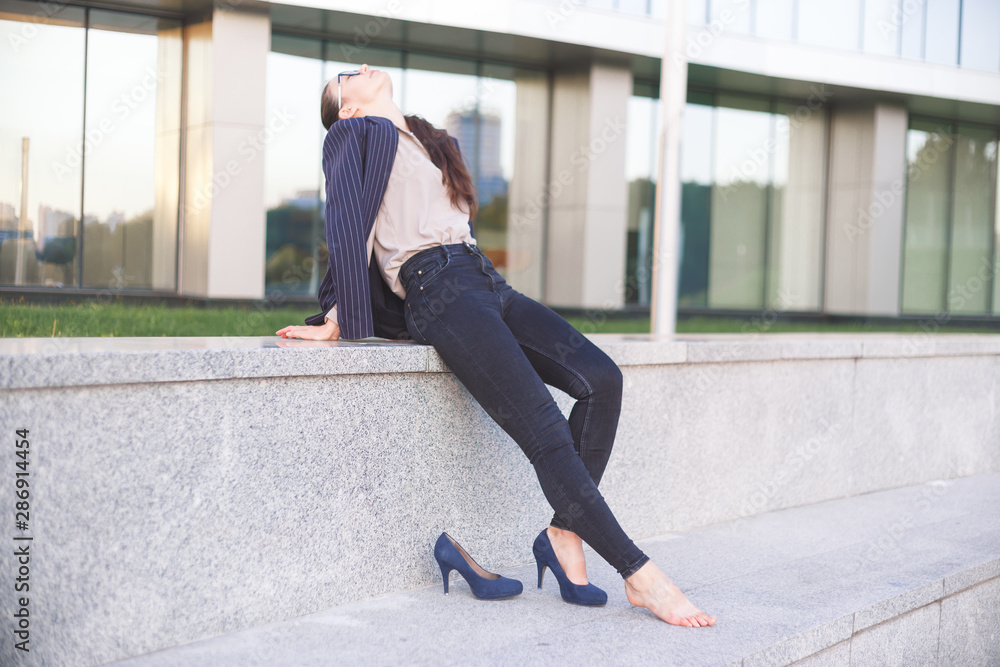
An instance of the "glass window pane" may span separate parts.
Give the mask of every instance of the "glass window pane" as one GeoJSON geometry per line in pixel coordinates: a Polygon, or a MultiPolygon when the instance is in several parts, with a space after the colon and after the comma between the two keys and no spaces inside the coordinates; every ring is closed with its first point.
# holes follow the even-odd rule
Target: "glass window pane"
{"type": "Polygon", "coordinates": [[[176,288],[177,188],[180,130],[181,35],[179,22],[121,13],[92,10],[88,42],[87,73],[84,215],[83,286],[119,288],[127,287],[170,289],[176,288]]]}
{"type": "Polygon", "coordinates": [[[767,149],[772,135],[770,112],[749,109],[760,104],[751,98],[719,97],[719,105],[730,104],[743,108],[728,108],[721,106],[716,109],[714,187],[712,191],[708,306],[715,308],[763,308],[766,210],[771,170],[771,156],[767,149]]]}
{"type": "Polygon", "coordinates": [[[938,313],[944,310],[945,302],[949,201],[951,151],[953,143],[948,126],[938,126],[933,123],[913,122],[907,136],[907,175],[903,273],[902,311],[908,313],[938,313]]]}
{"type": "Polygon", "coordinates": [[[0,79],[7,94],[0,120],[0,284],[67,286],[76,284],[83,155],[84,46],[83,9],[62,6],[49,17],[37,3],[4,2],[0,7],[0,31],[4,36],[4,48],[0,49],[0,79]],[[27,182],[22,184],[22,155],[27,157],[27,182]]]}
{"type": "Polygon", "coordinates": [[[926,5],[925,59],[929,62],[950,65],[957,65],[959,30],[959,12],[960,0],[925,0],[926,5]]]}
{"type": "MultiPolygon", "coordinates": [[[[544,227],[545,207],[549,191],[548,172],[550,77],[547,71],[517,68],[512,74],[516,87],[514,117],[508,118],[509,111],[503,111],[501,160],[506,178],[508,155],[513,154],[507,200],[508,215],[506,230],[507,249],[505,278],[516,289],[536,299],[542,299],[545,259],[544,227]],[[513,119],[513,125],[506,124],[513,119]]],[[[492,65],[483,65],[484,75],[501,76],[492,65]]]]}
{"type": "Polygon", "coordinates": [[[325,80],[319,40],[285,37],[278,40],[272,39],[272,48],[281,48],[282,52],[269,52],[267,62],[266,108],[269,114],[278,111],[292,118],[283,131],[275,134],[265,153],[265,196],[266,218],[265,291],[272,294],[279,290],[284,294],[314,294],[327,266],[326,240],[321,207],[323,185],[321,150],[325,134],[320,115],[319,103],[325,80]]]}
{"type": "Polygon", "coordinates": [[[992,273],[993,202],[997,151],[996,132],[992,129],[959,125],[955,145],[955,171],[952,216],[951,247],[948,311],[953,313],[974,314],[985,314],[989,312],[990,280],[992,273]]]}
{"type": "Polygon", "coordinates": [[[656,132],[659,109],[658,99],[631,96],[628,103],[626,162],[626,179],[628,187],[626,273],[625,298],[626,303],[648,304],[650,299],[654,192],[658,138],[656,132]]]}
{"type": "Polygon", "coordinates": [[[507,252],[507,232],[509,216],[509,185],[513,177],[517,99],[517,88],[514,81],[483,76],[478,82],[477,96],[478,105],[449,115],[445,129],[459,140],[465,154],[476,156],[475,168],[472,173],[479,205],[479,213],[473,222],[477,244],[491,260],[502,275],[506,275],[508,265],[507,252]]]}
{"type": "Polygon", "coordinates": [[[793,39],[794,0],[761,0],[756,3],[755,12],[755,34],[760,37],[787,41],[793,39]]]}
{"type": "MultiPolygon", "coordinates": [[[[408,58],[403,87],[404,91],[402,110],[407,114],[418,114],[438,128],[446,129],[449,115],[457,111],[467,110],[475,106],[478,93],[475,62],[431,56],[412,55],[408,58]]],[[[464,153],[472,148],[473,144],[466,137],[455,135],[464,153]]],[[[472,156],[465,154],[466,160],[470,161],[472,156]]]]}
{"type": "Polygon", "coordinates": [[[901,41],[901,53],[903,57],[922,60],[925,56],[924,49],[924,29],[925,3],[921,0],[901,0],[900,19],[901,41]]]}
{"type": "Polygon", "coordinates": [[[685,20],[688,24],[701,25],[705,24],[706,20],[708,5],[708,0],[687,0],[685,20]]]}
{"type": "Polygon", "coordinates": [[[859,46],[860,26],[860,0],[840,0],[834,3],[827,0],[798,0],[798,23],[797,38],[799,42],[817,46],[856,50],[859,46]]]}
{"type": "Polygon", "coordinates": [[[618,10],[625,13],[642,16],[647,16],[649,8],[647,0],[618,0],[618,10]]]}
{"type": "Polygon", "coordinates": [[[805,104],[796,106],[781,104],[775,117],[774,177],[770,210],[768,307],[777,310],[819,310],[821,298],[824,243],[824,215],[826,166],[827,125],[824,108],[814,109],[805,104]]]}
{"type": "Polygon", "coordinates": [[[964,0],[962,4],[961,45],[961,66],[994,72],[1000,70],[1000,3],[996,0],[964,0]]]}
{"type": "Polygon", "coordinates": [[[710,4],[710,24],[717,25],[725,32],[739,34],[749,34],[751,23],[751,3],[747,0],[713,0],[710,4]]]}
{"type": "Polygon", "coordinates": [[[899,51],[900,36],[899,32],[902,16],[900,12],[900,0],[865,0],[863,5],[864,11],[864,26],[863,30],[864,44],[864,52],[881,55],[898,55],[899,51]]]}
{"type": "Polygon", "coordinates": [[[689,103],[684,108],[683,131],[680,154],[681,188],[681,235],[682,259],[680,273],[678,305],[685,307],[708,305],[709,240],[713,175],[712,170],[714,107],[689,103]]]}

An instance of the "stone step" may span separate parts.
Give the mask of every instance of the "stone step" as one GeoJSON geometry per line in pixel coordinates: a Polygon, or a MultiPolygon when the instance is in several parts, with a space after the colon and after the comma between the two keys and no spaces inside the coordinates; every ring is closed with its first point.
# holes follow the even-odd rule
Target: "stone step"
{"type": "MultiPolygon", "coordinates": [[[[449,596],[444,597],[440,580],[433,585],[339,606],[324,611],[219,636],[114,663],[120,667],[298,665],[590,665],[595,664],[666,665],[1000,665],[1000,474],[992,473],[892,489],[761,514],[636,541],[697,605],[719,618],[712,628],[673,627],[627,602],[620,576],[588,549],[590,581],[608,591],[608,605],[597,609],[562,603],[554,577],[546,575],[544,590],[537,590],[534,562],[498,571],[525,583],[522,595],[505,601],[482,601],[473,597],[465,581],[453,572],[449,596]]],[[[462,543],[478,562],[490,570],[490,555],[462,543]]],[[[429,561],[436,535],[428,535],[422,550],[429,561]]]]}

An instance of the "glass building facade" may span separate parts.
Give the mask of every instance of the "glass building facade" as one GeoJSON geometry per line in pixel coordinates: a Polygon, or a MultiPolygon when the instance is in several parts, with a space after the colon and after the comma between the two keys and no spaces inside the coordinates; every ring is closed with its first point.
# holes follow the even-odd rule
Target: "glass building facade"
{"type": "MultiPolygon", "coordinates": [[[[270,144],[266,157],[267,252],[266,273],[268,288],[280,286],[287,293],[315,294],[328,257],[322,213],[325,200],[320,152],[325,131],[320,120],[318,98],[325,83],[342,71],[355,70],[360,63],[344,61],[342,56],[350,51],[345,43],[274,34],[268,59],[267,106],[287,108],[294,118],[291,131],[283,133],[270,144]]],[[[480,209],[474,225],[477,242],[502,274],[507,268],[508,191],[513,176],[518,67],[397,50],[370,48],[364,50],[364,62],[387,72],[392,78],[394,100],[405,114],[417,114],[457,138],[476,187],[480,209]]],[[[544,150],[527,159],[545,160],[544,150]]]]}
{"type": "Polygon", "coordinates": [[[907,136],[907,187],[903,269],[902,309],[904,313],[951,313],[969,315],[999,314],[995,273],[998,234],[996,207],[997,160],[998,137],[997,128],[913,118],[907,136]]]}
{"type": "MultiPolygon", "coordinates": [[[[105,8],[0,0],[0,79],[15,101],[0,113],[0,287],[123,290],[169,294],[226,295],[213,266],[236,234],[262,237],[237,264],[257,265],[262,279],[246,293],[314,298],[328,261],[323,216],[325,200],[319,96],[325,81],[364,62],[391,74],[395,101],[406,114],[418,114],[457,137],[479,194],[476,240],[514,286],[554,306],[647,307],[651,302],[660,108],[656,59],[641,60],[640,47],[621,40],[612,59],[603,28],[573,42],[569,24],[554,23],[546,40],[396,19],[383,23],[334,12],[326,25],[274,5],[269,16],[255,14],[258,64],[224,63],[233,44],[248,42],[230,23],[239,7],[208,18],[135,7],[105,8]],[[239,197],[260,194],[261,203],[217,205],[228,196],[227,158],[258,134],[261,148],[238,160],[239,170],[260,175],[239,197]],[[258,113],[273,128],[231,109],[215,91],[228,77],[224,66],[246,79],[225,94],[259,86],[258,113]]],[[[687,52],[692,64],[682,129],[679,307],[692,310],[1000,317],[998,179],[1000,96],[990,102],[1000,66],[1000,2],[985,0],[687,0],[687,52]],[[705,64],[699,57],[730,37],[746,45],[773,43],[903,68],[948,85],[926,94],[840,87],[832,100],[807,98],[807,82],[705,64]],[[865,303],[866,285],[891,285],[890,306],[865,303]],[[831,307],[831,292],[862,294],[855,302],[831,307]]],[[[572,5],[604,27],[619,19],[625,36],[644,24],[661,32],[665,0],[588,0],[572,5]]],[[[540,18],[560,4],[538,0],[540,18]]]]}
{"type": "Polygon", "coordinates": [[[0,4],[0,30],[9,37],[0,56],[0,78],[9,94],[0,120],[0,284],[120,289],[176,290],[181,89],[181,22],[131,13],[3,0],[0,4]]]}
{"type": "MultiPolygon", "coordinates": [[[[811,108],[808,103],[727,93],[691,90],[685,110],[681,152],[681,260],[678,303],[684,308],[819,311],[822,299],[825,203],[826,115],[822,108],[811,108]]],[[[635,180],[629,177],[630,283],[636,285],[628,300],[644,305],[649,304],[652,252],[651,242],[655,179],[655,143],[660,115],[659,100],[637,95],[630,102],[630,163],[649,165],[635,180]]]]}
{"type": "Polygon", "coordinates": [[[958,66],[993,72],[1000,71],[1000,3],[992,0],[805,0],[687,0],[687,18],[689,23],[708,26],[715,32],[729,32],[882,56],[897,56],[937,64],[958,66]]]}

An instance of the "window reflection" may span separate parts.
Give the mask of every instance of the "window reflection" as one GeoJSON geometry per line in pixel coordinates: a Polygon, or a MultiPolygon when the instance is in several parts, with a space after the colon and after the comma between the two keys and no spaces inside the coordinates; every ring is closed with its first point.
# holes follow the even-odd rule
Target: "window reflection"
{"type": "Polygon", "coordinates": [[[28,3],[5,3],[0,33],[18,38],[17,47],[0,49],[0,77],[6,91],[18,91],[20,98],[16,104],[5,103],[0,128],[0,255],[0,282],[8,284],[71,286],[76,282],[79,219],[81,200],[83,154],[84,10],[66,7],[47,19],[36,14],[36,7],[28,3]],[[27,182],[22,184],[22,158],[27,159],[27,182]]]}
{"type": "Polygon", "coordinates": [[[5,105],[0,136],[0,282],[31,285],[118,288],[128,287],[175,289],[179,166],[181,39],[179,22],[120,12],[49,7],[39,11],[38,5],[4,0],[0,30],[16,40],[0,54],[0,75],[6,86],[21,93],[17,104],[5,105]],[[22,199],[21,157],[27,159],[28,179],[22,199]]]}
{"type": "Polygon", "coordinates": [[[909,313],[935,313],[944,311],[947,274],[947,256],[953,140],[950,127],[930,121],[913,120],[907,135],[907,179],[903,266],[902,311],[909,313]]]}
{"type": "Polygon", "coordinates": [[[766,103],[746,98],[729,97],[717,103],[733,105],[716,109],[714,184],[711,203],[712,216],[710,246],[708,306],[715,308],[763,308],[767,199],[773,158],[764,147],[768,145],[772,126],[766,103]]]}
{"type": "Polygon", "coordinates": [[[83,285],[89,287],[174,289],[177,213],[177,174],[179,151],[180,100],[177,91],[181,67],[180,27],[179,23],[134,15],[92,10],[87,48],[86,164],[84,182],[83,285]]]}
{"type": "Polygon", "coordinates": [[[955,153],[955,191],[952,200],[952,224],[950,244],[948,311],[956,313],[983,315],[989,313],[990,279],[994,272],[992,267],[993,203],[997,149],[996,132],[992,129],[966,125],[958,125],[953,149],[955,153]]]}
{"type": "Polygon", "coordinates": [[[985,315],[996,311],[995,240],[997,227],[995,202],[997,182],[997,129],[968,125],[952,126],[927,120],[913,119],[907,137],[907,194],[905,220],[902,310],[909,313],[954,313],[972,315],[985,315]]]}
{"type": "Polygon", "coordinates": [[[682,257],[678,304],[684,307],[708,305],[709,236],[711,215],[712,171],[712,150],[714,119],[714,111],[710,98],[702,100],[708,104],[696,104],[692,94],[685,108],[683,132],[680,154],[680,164],[682,196],[681,215],[682,241],[682,257]]]}
{"type": "MultiPolygon", "coordinates": [[[[505,276],[508,269],[508,222],[510,215],[510,185],[514,176],[519,74],[514,68],[465,60],[371,48],[360,53],[358,62],[320,61],[324,47],[329,58],[345,52],[335,43],[273,34],[268,63],[268,104],[288,106],[295,118],[292,128],[268,147],[266,196],[268,211],[266,287],[305,294],[315,293],[328,261],[322,208],[325,198],[320,153],[324,134],[319,115],[319,97],[323,84],[342,71],[354,69],[363,62],[388,72],[393,84],[393,98],[404,113],[419,115],[457,139],[478,192],[479,214],[473,222],[477,243],[505,276]]],[[[543,166],[545,145],[538,145],[518,159],[543,166]]]]}
{"type": "Polygon", "coordinates": [[[321,218],[320,195],[322,184],[321,155],[324,132],[320,116],[319,101],[324,81],[319,41],[274,36],[272,50],[268,55],[267,70],[266,103],[269,110],[287,109],[292,119],[284,131],[276,134],[267,147],[265,171],[266,240],[265,263],[265,284],[267,294],[310,294],[316,291],[326,267],[325,257],[320,263],[317,237],[325,239],[321,218]]]}
{"type": "Polygon", "coordinates": [[[655,140],[659,135],[659,101],[649,97],[631,96],[628,103],[626,162],[627,200],[626,276],[624,301],[649,306],[651,294],[651,281],[653,250],[652,244],[655,198],[657,144],[655,140]]]}
{"type": "MultiPolygon", "coordinates": [[[[684,133],[680,149],[681,207],[681,261],[678,302],[681,307],[794,310],[818,310],[821,306],[826,147],[826,117],[823,109],[743,96],[690,92],[684,112],[684,133]]],[[[656,160],[649,152],[655,148],[652,118],[658,119],[657,100],[648,109],[641,97],[630,101],[629,267],[639,266],[643,208],[653,196],[635,186],[654,182],[655,161],[647,176],[633,180],[633,157],[656,160]],[[647,152],[635,147],[646,141],[647,152]]]]}

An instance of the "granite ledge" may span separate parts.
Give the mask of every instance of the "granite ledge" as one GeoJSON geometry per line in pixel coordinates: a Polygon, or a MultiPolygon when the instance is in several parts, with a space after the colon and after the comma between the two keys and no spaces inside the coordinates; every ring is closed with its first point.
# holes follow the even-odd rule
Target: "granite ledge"
{"type": "MultiPolygon", "coordinates": [[[[408,341],[377,340],[363,341],[308,341],[266,337],[0,338],[0,390],[95,385],[295,376],[345,375],[379,373],[449,372],[432,347],[408,341]]],[[[621,367],[703,363],[764,362],[807,360],[891,358],[922,358],[940,356],[1000,356],[1000,335],[966,334],[931,335],[879,334],[728,334],[679,335],[673,339],[646,334],[588,334],[588,338],[605,350],[621,367]]]]}
{"type": "Polygon", "coordinates": [[[886,598],[866,607],[819,624],[744,657],[742,661],[742,666],[785,664],[804,659],[833,646],[877,625],[894,619],[972,587],[986,583],[994,578],[1000,559],[991,559],[977,566],[962,569],[951,575],[936,579],[890,598],[886,598]],[[960,590],[947,592],[948,580],[954,577],[962,579],[963,584],[960,590]]]}

